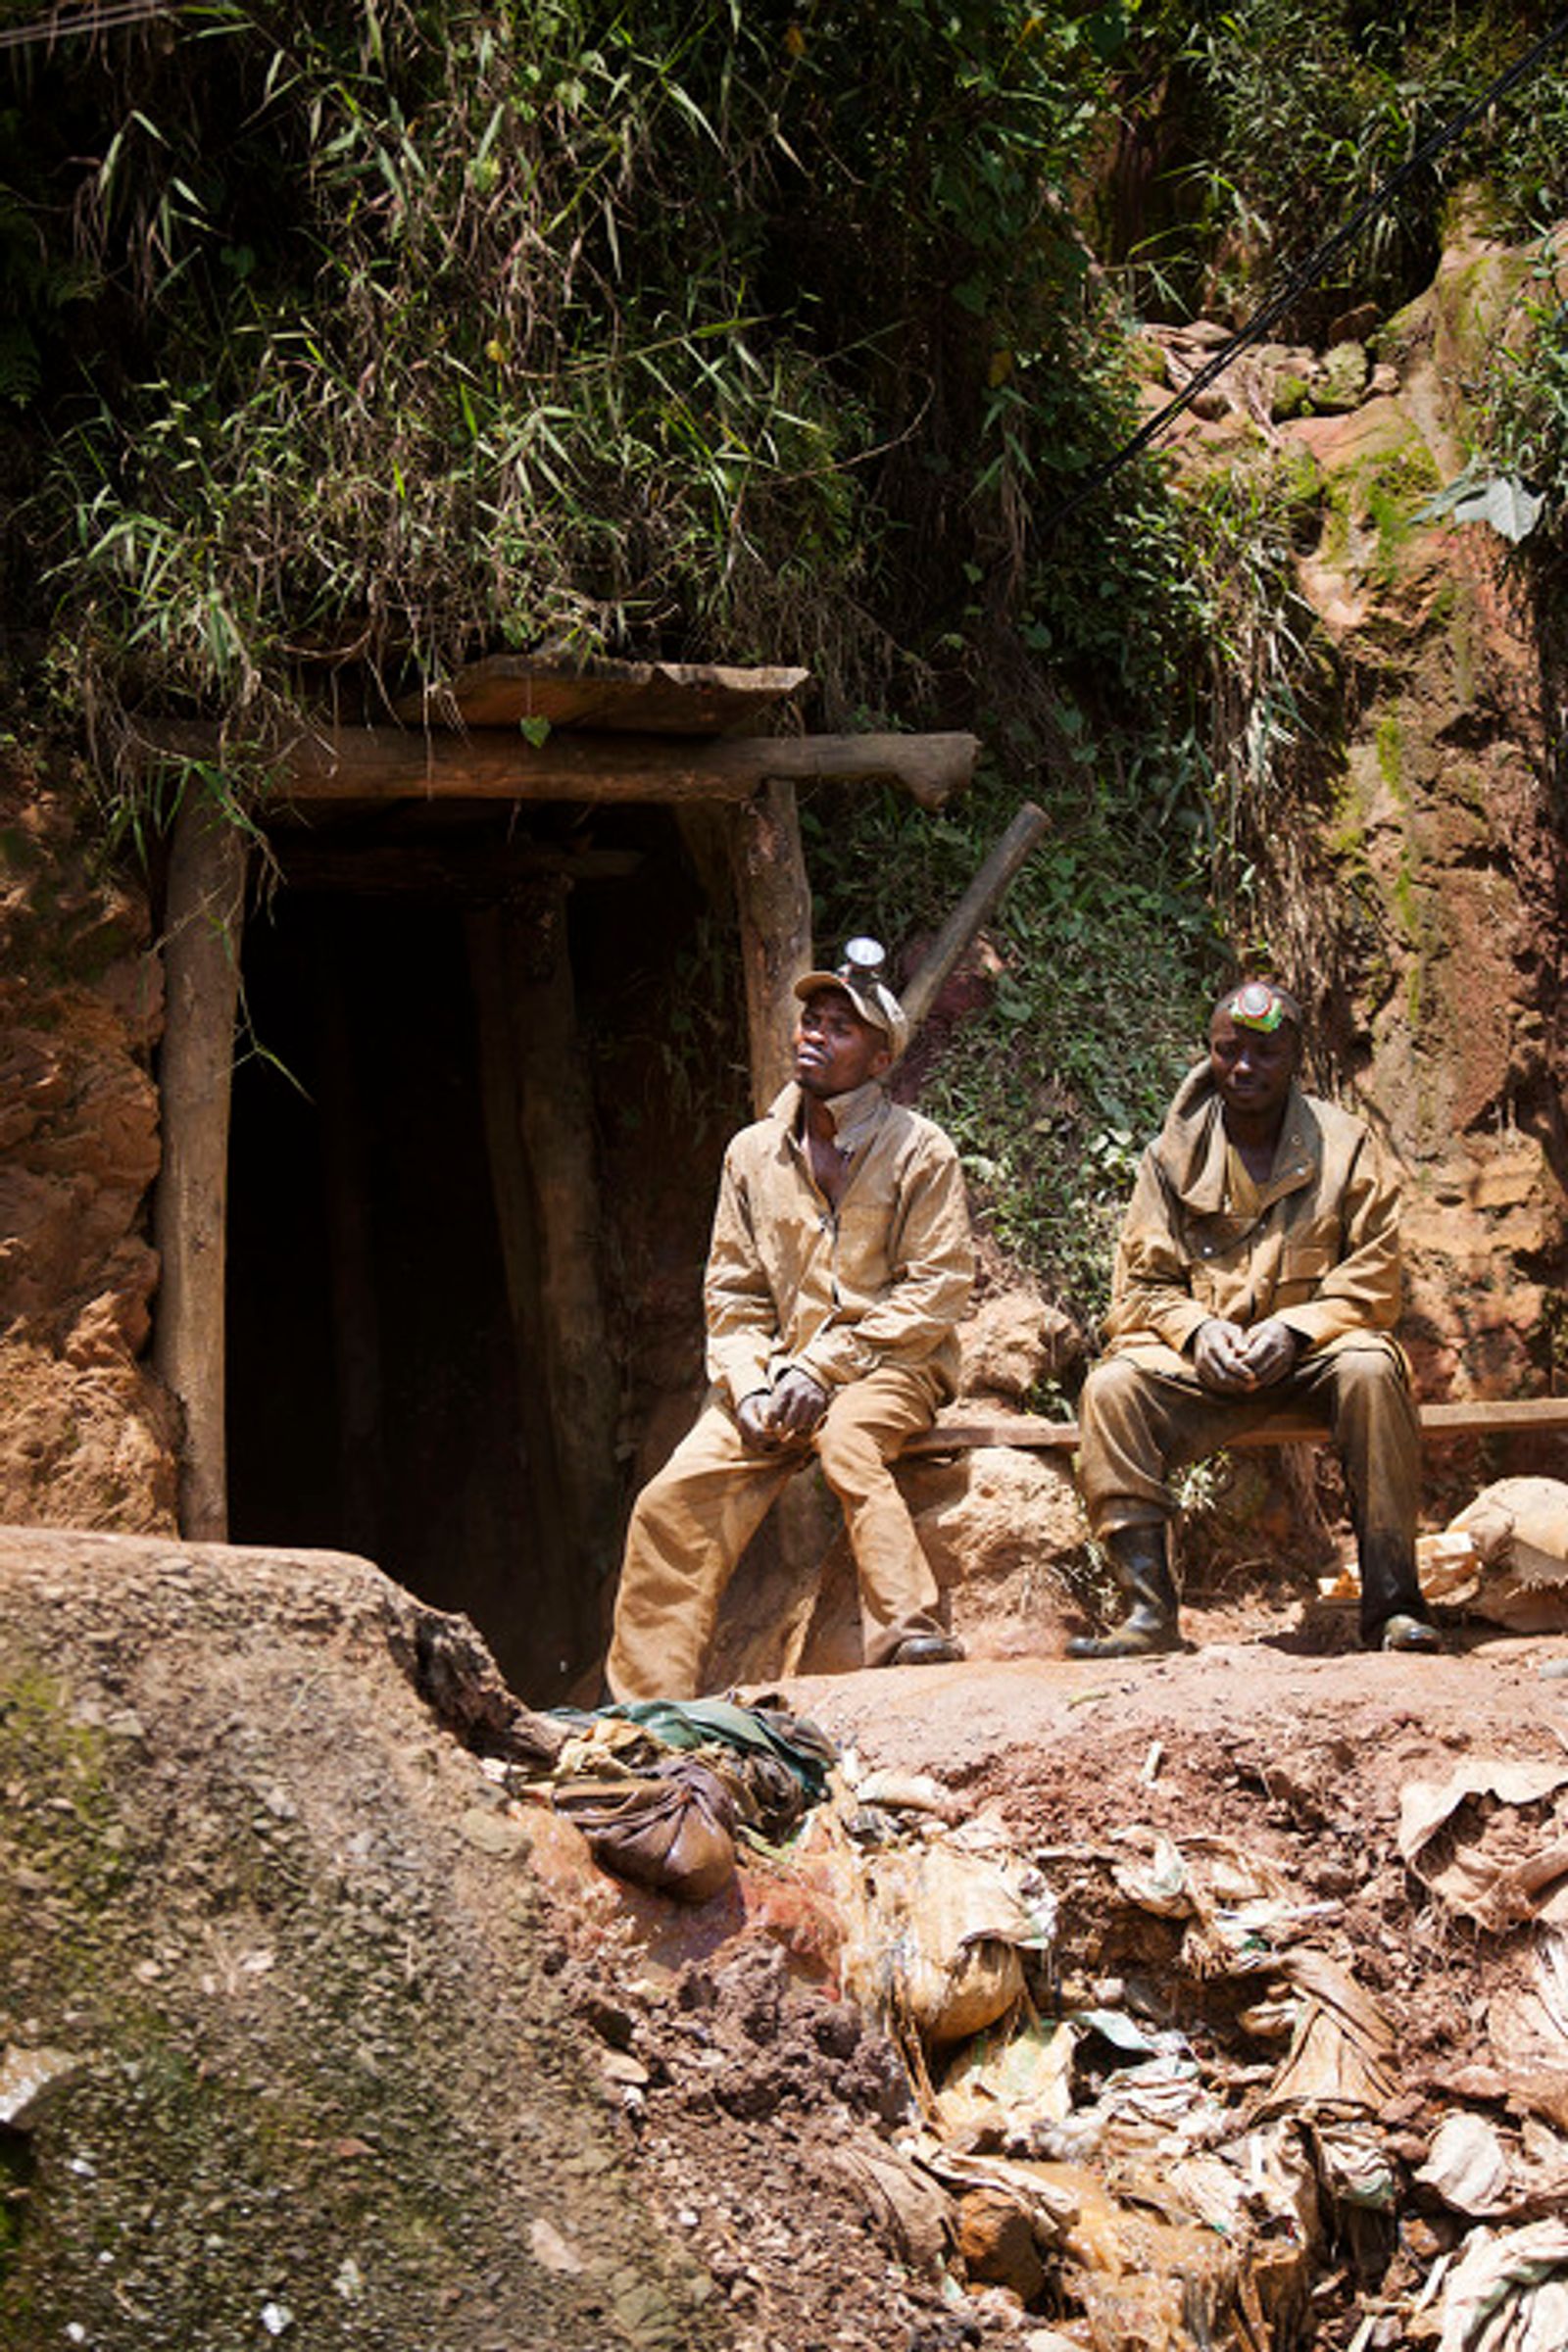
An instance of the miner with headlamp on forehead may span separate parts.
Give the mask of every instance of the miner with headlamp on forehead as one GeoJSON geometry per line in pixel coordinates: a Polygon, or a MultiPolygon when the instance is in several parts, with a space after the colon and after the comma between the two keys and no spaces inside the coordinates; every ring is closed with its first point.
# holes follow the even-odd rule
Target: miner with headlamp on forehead
{"type": "Polygon", "coordinates": [[[1207,1058],[1189,1074],[1142,1163],[1120,1237],[1102,1359],[1092,1370],[1081,1400],[1081,1484],[1091,1524],[1127,1609],[1109,1633],[1071,1642],[1071,1655],[1132,1657],[1179,1648],[1178,1606],[1168,1558],[1169,1472],[1214,1452],[1287,1406],[1328,1421],[1344,1461],[1359,1559],[1361,1638],[1367,1646],[1400,1650],[1437,1648],[1416,1577],[1415,1532],[1419,1495],[1419,1426],[1405,1362],[1392,1335],[1400,1305],[1397,1183],[1370,1129],[1352,1114],[1300,1089],[1301,1017],[1295,1000],[1274,985],[1252,980],[1225,994],[1212,1011],[1207,1058]]]}
{"type": "Polygon", "coordinates": [[[883,953],[872,941],[851,941],[839,971],[810,971],[796,984],[795,1076],[762,1118],[734,1137],[726,1153],[705,1280],[708,1395],[696,1425],[637,1499],[628,1531],[605,1676],[615,1700],[697,1696],[721,1596],[748,1541],[790,1477],[813,1455],[843,1508],[857,1569],[867,1665],[937,1663],[963,1655],[940,1623],[938,1588],[889,1465],[956,1390],[956,1327],[972,1283],[972,1246],[961,1174],[953,1142],[927,1118],[889,1100],[883,1083],[907,1040],[906,1017],[882,976],[883,953]]]}

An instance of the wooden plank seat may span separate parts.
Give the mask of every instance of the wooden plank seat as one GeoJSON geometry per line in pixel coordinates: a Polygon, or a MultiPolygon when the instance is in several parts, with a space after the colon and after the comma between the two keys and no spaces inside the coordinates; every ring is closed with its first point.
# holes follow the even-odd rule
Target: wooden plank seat
{"type": "MultiPolygon", "coordinates": [[[[901,1458],[939,1455],[991,1446],[1073,1452],[1080,1444],[1079,1424],[1032,1414],[997,1414],[985,1416],[954,1410],[905,1445],[901,1458]]],[[[1427,1403],[1418,1407],[1424,1437],[1438,1439],[1494,1435],[1507,1432],[1544,1429],[1568,1431],[1568,1397],[1518,1398],[1427,1403]]],[[[1302,1412],[1282,1410],[1231,1444],[1233,1449],[1301,1442],[1328,1442],[1330,1435],[1327,1425],[1302,1412]]]]}

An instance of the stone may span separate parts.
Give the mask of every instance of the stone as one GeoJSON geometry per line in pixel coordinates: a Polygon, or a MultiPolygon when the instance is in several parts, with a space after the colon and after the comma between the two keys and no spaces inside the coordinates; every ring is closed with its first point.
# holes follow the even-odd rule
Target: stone
{"type": "Polygon", "coordinates": [[[460,1826],[466,1842],[480,1851],[497,1858],[505,1859],[516,1856],[527,1849],[529,1837],[526,1825],[516,1818],[476,1806],[465,1811],[460,1826]]]}
{"type": "Polygon", "coordinates": [[[998,2189],[983,2187],[963,2195],[957,2206],[957,2243],[970,2277],[989,2283],[1008,2287],[1028,2305],[1044,2285],[1046,2276],[1027,2212],[1014,2198],[998,2189]]]}
{"type": "Polygon", "coordinates": [[[1011,1289],[988,1295],[958,1330],[961,1355],[959,1386],[963,1398],[999,1398],[1020,1407],[1039,1381],[1059,1371],[1083,1346],[1072,1319],[1028,1289],[1011,1289]]]}
{"type": "Polygon", "coordinates": [[[910,1464],[900,1473],[923,1547],[951,1602],[953,1627],[974,1655],[1038,1654],[1058,1648],[1076,1562],[1088,1538],[1082,1507],[1064,1456],[1008,1447],[979,1447],[942,1463],[910,1464]]]}
{"type": "Polygon", "coordinates": [[[31,2131],[52,2098],[78,2081],[84,2072],[84,2061],[65,2051],[48,2047],[25,2047],[11,2045],[0,2056],[0,2128],[20,2132],[31,2131]]]}
{"type": "Polygon", "coordinates": [[[1333,345],[1324,357],[1311,392],[1312,404],[1319,411],[1347,411],[1358,406],[1367,391],[1370,370],[1366,351],[1358,341],[1345,341],[1333,345]]]}

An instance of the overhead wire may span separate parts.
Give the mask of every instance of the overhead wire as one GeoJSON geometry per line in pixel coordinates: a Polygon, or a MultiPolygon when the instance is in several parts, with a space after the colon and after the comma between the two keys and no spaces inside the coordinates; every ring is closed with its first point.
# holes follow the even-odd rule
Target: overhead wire
{"type": "Polygon", "coordinates": [[[1203,364],[1179,392],[1079,485],[1075,492],[1045,518],[1041,528],[1049,532],[1072,515],[1127,463],[1152,443],[1250,346],[1262,338],[1414,174],[1419,172],[1539,65],[1551,48],[1568,35],[1568,15],[1562,17],[1479,95],[1436,130],[1357,207],[1347,221],[1308,255],[1282,288],[1203,364]]]}
{"type": "Polygon", "coordinates": [[[171,15],[170,0],[100,0],[100,4],[56,11],[46,18],[0,27],[0,50],[56,43],[64,37],[113,30],[124,25],[171,15]]]}

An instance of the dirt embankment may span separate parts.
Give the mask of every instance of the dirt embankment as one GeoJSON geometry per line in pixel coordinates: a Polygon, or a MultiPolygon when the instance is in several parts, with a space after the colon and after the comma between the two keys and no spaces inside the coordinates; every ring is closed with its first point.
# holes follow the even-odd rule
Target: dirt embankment
{"type": "Polygon", "coordinates": [[[140,896],[95,867],[71,797],[0,758],[0,1516],[20,1521],[144,1530],[173,1527],[175,1427],[169,1399],[142,1361],[158,1266],[145,1235],[144,1200],[159,1163],[158,1100],[148,1064],[163,1017],[162,971],[140,896]]]}
{"type": "MultiPolygon", "coordinates": [[[[266,2340],[418,2352],[520,2352],[537,2344],[860,2352],[971,2345],[1389,2345],[1437,2339],[1434,2279],[1478,2226],[1430,2176],[1440,2129],[1462,2116],[1512,2168],[1485,2209],[1497,2228],[1530,2216],[1568,2159],[1568,2036],[1553,2060],[1540,1998],[1541,1936],[1529,1901],[1480,1927],[1407,1867],[1396,1840],[1404,1792],[1469,1761],[1549,1766],[1568,1746],[1562,1638],[1428,1661],[1328,1654],[1297,1622],[1192,1622],[1219,1638],[1188,1657],[1085,1669],[1054,1656],[796,1684],[787,1694],[865,1769],[939,1775],[956,1823],[1000,1840],[1049,1887],[1056,1930],[1029,1980],[1046,2016],[1124,2020],[1184,2059],[1160,2078],[1208,2102],[1179,2152],[1224,2171],[1282,2079],[1290,1985],[1349,1986],[1377,2017],[1377,2104],[1354,2110],[1352,2138],[1390,2193],[1359,2208],[1317,2186],[1310,2228],[1276,2230],[1254,2336],[1222,2297],[1195,2321],[1190,2285],[1132,2286],[1124,2230],[1138,2227],[1150,2275],[1177,2248],[1208,2278],[1227,2241],[1215,2224],[1156,2222],[1133,2156],[1084,2158],[1017,2238],[1016,2211],[966,2178],[912,2186],[908,2146],[941,2076],[848,1999],[843,1921],[812,1872],[755,1852],[728,1890],[695,1909],[630,1890],[592,1866],[576,1831],[485,1767],[509,1705],[477,1646],[358,1560],[31,1532],[0,1536],[0,1781],[7,1794],[0,1899],[1,2090],[0,2345],[231,2351],[266,2340]],[[1167,1883],[1171,1852],[1196,1874],[1221,1852],[1284,1889],[1256,1930],[1246,1997],[1167,1883]]],[[[1080,2021],[1068,2136],[1114,2088],[1105,2045],[1080,2021]]],[[[1322,2151],[1347,2118],[1319,2101],[1284,2118],[1270,2144],[1322,2151]]],[[[1470,1827],[1512,1836],[1517,1862],[1552,1809],[1483,1801],[1470,1827]]],[[[961,2163],[1007,2161],[1000,2125],[961,2163]]]]}

